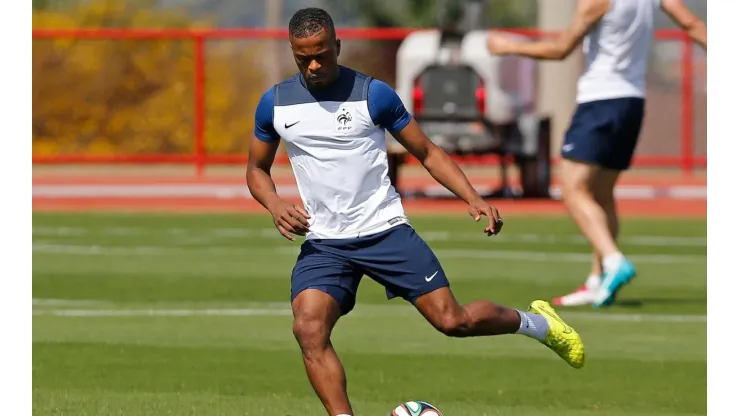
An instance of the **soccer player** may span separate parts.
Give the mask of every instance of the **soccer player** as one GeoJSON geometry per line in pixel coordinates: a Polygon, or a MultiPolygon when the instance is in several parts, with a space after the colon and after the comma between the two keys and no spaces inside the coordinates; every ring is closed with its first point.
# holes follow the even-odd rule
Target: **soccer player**
{"type": "Polygon", "coordinates": [[[561,150],[562,159],[560,172],[564,202],[575,222],[595,250],[591,273],[584,285],[573,293],[555,299],[552,303],[570,306],[591,304],[595,307],[607,306],[613,302],[618,291],[636,275],[635,267],[621,252],[616,243],[619,223],[613,193],[619,174],[629,168],[643,122],[646,74],[654,33],[654,21],[660,7],[694,40],[706,49],[706,26],[685,5],[682,0],[578,0],[577,10],[569,27],[555,39],[529,43],[513,41],[499,34],[491,34],[486,45],[492,54],[515,54],[537,59],[556,60],[566,59],[582,40],[586,61],[585,69],[578,82],[577,107],[565,136],[561,150]]]}
{"type": "Polygon", "coordinates": [[[271,213],[276,228],[286,238],[294,242],[296,234],[305,238],[291,276],[291,303],[294,316],[293,331],[301,350],[308,378],[329,415],[353,415],[347,394],[345,373],[330,340],[330,335],[339,318],[352,310],[361,276],[366,275],[384,286],[388,298],[400,297],[413,304],[436,329],[448,336],[457,337],[520,334],[536,339],[551,349],[573,367],[580,368],[584,363],[584,346],[577,332],[561,319],[547,302],[539,300],[531,303],[528,311],[521,311],[480,300],[462,306],[454,297],[444,270],[434,253],[410,225],[399,197],[389,180],[384,130],[388,130],[418,159],[434,178],[468,204],[468,213],[477,221],[486,216],[485,234],[489,236],[499,233],[502,223],[497,211],[479,196],[460,169],[445,152],[431,142],[405,108],[396,93],[386,83],[337,64],[341,47],[331,18],[323,9],[305,8],[295,13],[289,22],[289,40],[299,73],[272,87],[262,96],[255,113],[255,132],[250,146],[247,180],[252,195],[271,213]],[[285,201],[277,193],[270,172],[280,139],[284,141],[302,200],[302,206],[285,201]]]}

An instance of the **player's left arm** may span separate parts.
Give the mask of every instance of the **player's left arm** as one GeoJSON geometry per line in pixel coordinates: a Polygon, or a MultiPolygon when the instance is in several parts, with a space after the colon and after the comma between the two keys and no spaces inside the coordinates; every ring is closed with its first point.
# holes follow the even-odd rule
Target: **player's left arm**
{"type": "Polygon", "coordinates": [[[706,50],[707,46],[707,29],[706,24],[695,15],[685,4],[683,0],[661,0],[661,7],[694,41],[698,43],[706,50]]]}
{"type": "Polygon", "coordinates": [[[498,211],[483,200],[459,167],[446,152],[432,142],[421,129],[419,125],[405,108],[400,98],[391,87],[379,80],[373,80],[370,85],[368,98],[370,113],[374,122],[388,130],[400,144],[404,146],[411,154],[419,160],[435,180],[469,204],[469,212],[477,222],[484,214],[488,219],[489,225],[483,230],[489,235],[498,233],[502,224],[498,211]]]}
{"type": "Polygon", "coordinates": [[[500,55],[519,55],[542,60],[562,60],[568,57],[591,29],[604,15],[609,9],[611,0],[579,0],[576,11],[568,28],[559,34],[556,38],[533,42],[518,42],[496,33],[490,35],[487,41],[487,47],[490,53],[500,55]]]}

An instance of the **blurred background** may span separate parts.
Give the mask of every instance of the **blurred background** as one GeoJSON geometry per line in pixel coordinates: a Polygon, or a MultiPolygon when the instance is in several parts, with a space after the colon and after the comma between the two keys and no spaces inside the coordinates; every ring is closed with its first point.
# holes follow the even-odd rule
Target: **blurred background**
{"type": "MultiPolygon", "coordinates": [[[[396,86],[397,48],[413,28],[436,27],[441,6],[437,0],[246,0],[33,0],[33,145],[34,167],[77,164],[108,166],[124,163],[177,164],[202,175],[210,167],[245,163],[256,103],[267,87],[296,72],[285,37],[288,20],[299,7],[318,6],[329,10],[344,42],[341,62],[396,86]]],[[[686,42],[669,19],[661,13],[648,78],[647,116],[636,158],[637,167],[666,169],[697,174],[706,166],[706,54],[686,42]]],[[[485,16],[490,27],[509,29],[535,37],[567,26],[575,0],[489,0],[485,16]]],[[[538,111],[553,116],[552,155],[557,156],[560,140],[574,106],[575,83],[583,62],[580,50],[564,63],[541,63],[531,85],[536,89],[538,111]]],[[[693,11],[706,21],[706,1],[688,0],[693,11]]],[[[477,158],[467,158],[465,164],[480,164],[477,158]]]]}

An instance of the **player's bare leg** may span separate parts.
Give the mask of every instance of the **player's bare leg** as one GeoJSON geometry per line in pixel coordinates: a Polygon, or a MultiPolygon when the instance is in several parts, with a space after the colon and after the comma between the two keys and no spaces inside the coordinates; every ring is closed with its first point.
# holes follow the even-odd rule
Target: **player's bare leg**
{"type": "MultiPolygon", "coordinates": [[[[604,270],[603,279],[595,295],[593,306],[598,307],[612,304],[616,293],[621,287],[629,282],[636,274],[634,267],[624,256],[617,247],[615,239],[609,227],[609,217],[605,209],[597,202],[594,190],[596,184],[601,184],[602,180],[615,183],[619,172],[603,169],[597,166],[564,159],[562,163],[561,171],[563,191],[563,199],[572,217],[581,231],[591,244],[596,254],[600,257],[604,270]]],[[[616,217],[616,208],[613,213],[616,217]]]]}
{"type": "MultiPolygon", "coordinates": [[[[601,169],[595,172],[594,180],[592,181],[591,192],[596,202],[604,211],[606,215],[608,228],[612,237],[616,242],[619,230],[619,223],[614,196],[614,191],[620,172],[608,169],[601,169]]],[[[604,271],[602,262],[603,258],[594,250],[591,269],[590,273],[584,284],[574,291],[568,294],[553,299],[553,304],[563,306],[578,306],[587,305],[593,303],[596,292],[601,284],[602,276],[604,271]]]]}
{"type": "Polygon", "coordinates": [[[619,251],[609,230],[607,214],[597,201],[593,191],[598,170],[598,166],[563,159],[561,163],[562,199],[578,227],[591,244],[597,254],[604,257],[619,251]]]}
{"type": "Polygon", "coordinates": [[[507,334],[521,334],[536,339],[550,348],[573,367],[580,368],[584,362],[584,348],[580,337],[574,329],[565,323],[545,301],[534,301],[526,312],[499,305],[486,300],[478,300],[463,306],[456,300],[449,287],[442,287],[424,295],[415,300],[414,305],[428,321],[438,330],[448,336],[455,337],[466,337],[489,336],[507,334]]]}
{"type": "Polygon", "coordinates": [[[501,306],[485,300],[480,300],[464,305],[459,304],[448,287],[444,287],[421,296],[415,301],[414,305],[429,322],[438,330],[446,335],[454,337],[467,337],[506,334],[516,333],[521,327],[521,315],[514,309],[501,306]]]}
{"type": "MultiPolygon", "coordinates": [[[[621,172],[619,171],[607,169],[599,169],[596,173],[592,186],[592,190],[595,200],[604,211],[606,215],[608,229],[613,240],[616,243],[619,231],[619,222],[614,195],[615,186],[621,172]]],[[[598,253],[594,252],[594,260],[592,266],[592,273],[600,277],[603,272],[603,266],[598,253]]]]}
{"type": "Polygon", "coordinates": [[[341,315],[339,304],[329,295],[322,291],[314,289],[307,289],[300,293],[292,303],[294,317],[293,332],[300,346],[306,371],[312,386],[330,416],[353,414],[346,390],[346,376],[342,365],[330,341],[331,331],[341,315]]]}

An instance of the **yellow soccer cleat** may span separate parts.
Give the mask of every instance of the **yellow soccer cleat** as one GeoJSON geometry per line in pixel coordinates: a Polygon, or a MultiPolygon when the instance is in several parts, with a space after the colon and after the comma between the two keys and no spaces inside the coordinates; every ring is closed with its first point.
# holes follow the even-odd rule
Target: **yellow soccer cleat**
{"type": "Polygon", "coordinates": [[[541,342],[555,352],[570,365],[575,368],[580,368],[584,365],[585,357],[585,352],[584,345],[578,333],[570,326],[563,321],[548,302],[541,300],[537,300],[530,303],[529,312],[537,314],[545,318],[549,325],[549,329],[545,340],[541,342]]]}

